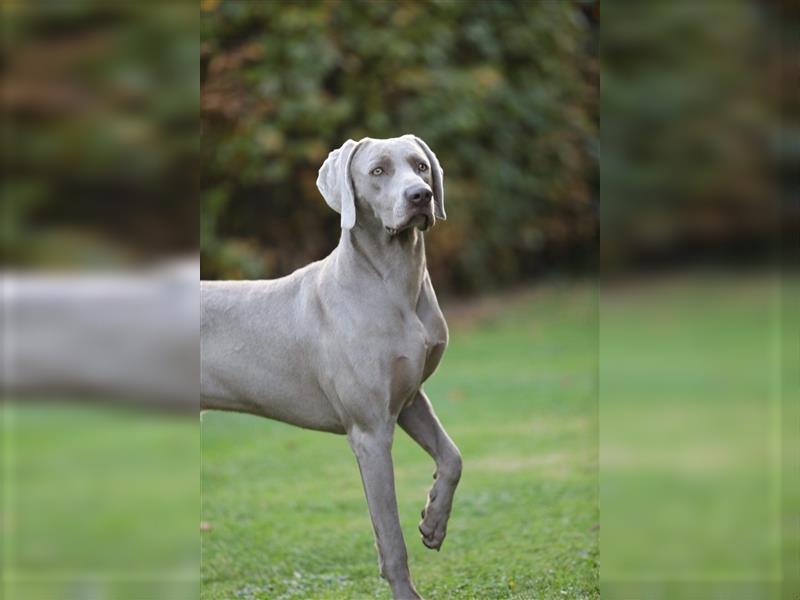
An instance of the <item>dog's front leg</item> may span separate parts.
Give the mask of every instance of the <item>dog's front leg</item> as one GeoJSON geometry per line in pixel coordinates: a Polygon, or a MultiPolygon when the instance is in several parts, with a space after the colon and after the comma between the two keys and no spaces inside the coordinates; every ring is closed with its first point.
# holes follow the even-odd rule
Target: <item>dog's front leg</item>
{"type": "Polygon", "coordinates": [[[399,520],[391,452],[394,424],[375,431],[366,432],[354,426],[348,433],[348,439],[357,459],[373,526],[379,557],[380,573],[390,584],[394,598],[398,600],[408,600],[421,599],[411,581],[407,561],[407,552],[399,520]]]}
{"type": "Polygon", "coordinates": [[[461,475],[462,459],[459,451],[440,423],[424,391],[420,389],[415,400],[400,413],[398,423],[414,440],[434,458],[436,464],[435,481],[429,493],[427,504],[422,512],[422,520],[419,527],[424,545],[432,549],[440,549],[446,534],[447,524],[451,511],[454,494],[461,475]]]}

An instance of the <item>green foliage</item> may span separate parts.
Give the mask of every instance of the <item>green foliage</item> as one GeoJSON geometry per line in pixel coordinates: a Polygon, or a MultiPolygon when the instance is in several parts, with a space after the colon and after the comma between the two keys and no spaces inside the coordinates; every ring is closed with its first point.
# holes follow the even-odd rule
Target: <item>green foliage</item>
{"type": "Polygon", "coordinates": [[[327,253],[338,240],[338,218],[326,207],[315,186],[316,172],[328,153],[349,138],[388,137],[415,132],[437,152],[444,169],[449,222],[428,236],[429,263],[437,285],[466,289],[513,281],[534,272],[543,263],[556,261],[592,246],[596,230],[591,206],[596,105],[591,32],[578,6],[570,2],[450,2],[424,0],[409,2],[206,2],[202,23],[202,160],[203,170],[202,253],[204,278],[276,276],[327,253]]]}
{"type": "Polygon", "coordinates": [[[1,9],[5,33],[0,48],[0,80],[4,93],[0,161],[3,171],[3,201],[0,232],[0,258],[6,265],[55,267],[123,264],[136,254],[142,257],[195,250],[197,246],[197,95],[198,18],[193,7],[175,3],[143,6],[135,3],[100,3],[78,0],[65,3],[4,3],[1,9]]]}
{"type": "Polygon", "coordinates": [[[715,244],[746,235],[769,239],[776,217],[774,207],[770,206],[767,163],[768,107],[778,86],[773,69],[763,67],[768,58],[760,37],[766,33],[765,11],[760,13],[755,4],[746,0],[724,2],[625,2],[608,4],[603,27],[602,84],[601,102],[603,119],[601,170],[603,186],[602,221],[604,250],[614,262],[660,249],[668,251],[692,244],[715,244]]]}

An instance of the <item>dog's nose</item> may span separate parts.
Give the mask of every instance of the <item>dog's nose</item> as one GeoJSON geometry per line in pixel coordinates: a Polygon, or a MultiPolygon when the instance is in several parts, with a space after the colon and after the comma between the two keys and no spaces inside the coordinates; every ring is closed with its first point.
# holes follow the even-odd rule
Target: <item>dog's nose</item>
{"type": "Polygon", "coordinates": [[[407,201],[415,205],[421,205],[431,200],[432,196],[432,192],[427,185],[414,185],[405,190],[404,196],[407,201]]]}

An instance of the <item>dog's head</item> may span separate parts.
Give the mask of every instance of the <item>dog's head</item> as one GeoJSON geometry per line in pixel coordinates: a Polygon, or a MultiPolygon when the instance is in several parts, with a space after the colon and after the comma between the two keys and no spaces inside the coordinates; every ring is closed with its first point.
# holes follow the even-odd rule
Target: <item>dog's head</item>
{"type": "Polygon", "coordinates": [[[405,135],[399,138],[381,139],[364,138],[358,142],[349,140],[331,153],[319,171],[317,185],[329,206],[341,214],[341,226],[345,229],[353,228],[357,219],[366,226],[377,224],[393,235],[412,227],[427,231],[439,219],[445,219],[443,180],[443,171],[436,156],[422,139],[412,135],[405,135]]]}

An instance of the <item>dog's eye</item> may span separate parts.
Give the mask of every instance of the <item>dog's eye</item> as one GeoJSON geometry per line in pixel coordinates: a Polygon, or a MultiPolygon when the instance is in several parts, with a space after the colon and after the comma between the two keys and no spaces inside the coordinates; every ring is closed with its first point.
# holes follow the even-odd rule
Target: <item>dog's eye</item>
{"type": "Polygon", "coordinates": [[[418,166],[418,170],[421,172],[423,172],[427,170],[427,166],[426,164],[421,162],[418,166]]]}
{"type": "Polygon", "coordinates": [[[371,171],[371,175],[376,176],[382,175],[384,171],[382,167],[377,167],[371,171]]]}

